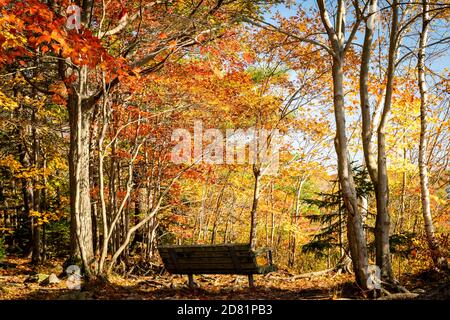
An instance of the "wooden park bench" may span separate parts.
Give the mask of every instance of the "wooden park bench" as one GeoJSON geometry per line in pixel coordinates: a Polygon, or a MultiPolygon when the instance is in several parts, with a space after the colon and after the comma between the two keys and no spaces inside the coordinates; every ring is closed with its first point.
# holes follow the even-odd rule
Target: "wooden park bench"
{"type": "Polygon", "coordinates": [[[218,245],[193,245],[159,246],[158,248],[159,252],[166,269],[173,274],[183,274],[188,275],[190,289],[194,288],[193,274],[226,274],[247,275],[250,287],[254,287],[253,274],[265,274],[276,270],[276,266],[272,262],[272,253],[270,249],[251,250],[250,244],[222,244],[218,245]]]}

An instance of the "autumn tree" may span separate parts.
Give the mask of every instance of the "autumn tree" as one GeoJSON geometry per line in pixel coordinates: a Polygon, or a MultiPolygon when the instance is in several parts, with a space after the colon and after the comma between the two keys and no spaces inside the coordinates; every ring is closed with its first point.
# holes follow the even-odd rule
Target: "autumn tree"
{"type": "MultiPolygon", "coordinates": [[[[142,3],[137,7],[131,4],[127,7],[117,2],[105,4],[88,0],[76,2],[81,10],[79,28],[66,29],[64,14],[68,3],[31,1],[24,3],[13,1],[4,1],[9,17],[15,16],[15,30],[29,39],[28,43],[14,48],[13,53],[8,52],[6,60],[10,62],[12,57],[24,56],[23,60],[36,59],[47,59],[54,68],[53,82],[59,81],[65,88],[63,93],[57,92],[64,100],[69,112],[70,134],[69,170],[71,195],[72,255],[80,257],[88,273],[94,257],[92,234],[92,219],[90,195],[89,150],[90,130],[94,108],[106,91],[118,85],[125,77],[149,74],[160,68],[169,57],[177,54],[187,47],[214,39],[222,33],[226,26],[236,22],[235,13],[252,12],[257,11],[258,1],[233,1],[229,3],[211,1],[194,4],[150,1],[142,3]],[[99,72],[106,72],[106,86],[99,79],[99,72]],[[35,52],[26,51],[25,46],[31,46],[35,52]],[[32,21],[40,21],[40,26],[36,27],[32,21]],[[120,16],[114,13],[120,8],[120,16]],[[120,39],[118,47],[114,39],[120,39]],[[177,23],[173,23],[175,16],[177,23]]],[[[37,87],[43,93],[55,93],[47,88],[37,87]]],[[[69,13],[72,20],[77,13],[76,10],[69,13]]]]}

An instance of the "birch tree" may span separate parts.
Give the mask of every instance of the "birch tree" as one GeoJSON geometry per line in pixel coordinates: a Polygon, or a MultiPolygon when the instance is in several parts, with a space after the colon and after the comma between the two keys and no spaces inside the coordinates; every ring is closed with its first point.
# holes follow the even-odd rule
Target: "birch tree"
{"type": "Polygon", "coordinates": [[[428,90],[426,81],[427,73],[425,64],[426,52],[426,48],[428,44],[428,36],[431,20],[429,11],[430,7],[428,0],[422,0],[421,22],[422,26],[419,36],[418,61],[417,64],[418,80],[418,84],[420,95],[420,131],[419,154],[418,160],[420,176],[421,204],[421,209],[423,217],[426,236],[431,255],[435,266],[440,268],[445,267],[447,263],[445,258],[441,255],[438,244],[435,237],[435,233],[430,205],[429,177],[427,156],[428,142],[428,137],[429,133],[427,129],[427,110],[429,106],[428,90]]]}
{"type": "Polygon", "coordinates": [[[343,68],[346,54],[361,22],[362,18],[362,14],[357,8],[358,17],[348,38],[346,36],[346,12],[345,1],[339,0],[337,6],[337,11],[334,26],[331,21],[327,9],[323,0],[317,0],[320,14],[320,18],[328,36],[330,47],[327,46],[327,50],[332,58],[333,96],[333,100],[336,128],[335,147],[338,160],[338,174],[343,196],[344,203],[348,216],[348,225],[347,230],[351,255],[357,283],[363,288],[367,288],[367,279],[368,261],[366,240],[362,220],[362,215],[359,207],[355,184],[348,156],[348,141],[346,133],[346,124],[344,92],[344,72],[343,68]]]}

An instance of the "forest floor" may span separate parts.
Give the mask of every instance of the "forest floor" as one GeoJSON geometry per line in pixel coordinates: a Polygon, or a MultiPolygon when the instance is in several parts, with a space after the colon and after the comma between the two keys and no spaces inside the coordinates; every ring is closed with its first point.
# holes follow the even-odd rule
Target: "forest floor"
{"type": "MultiPolygon", "coordinates": [[[[352,274],[329,274],[324,276],[312,278],[299,278],[287,272],[282,270],[265,275],[255,275],[255,288],[249,290],[246,276],[226,275],[200,275],[195,277],[198,288],[193,291],[189,290],[186,277],[164,273],[147,276],[130,276],[126,277],[112,276],[109,282],[100,284],[93,283],[83,287],[81,291],[68,289],[64,277],[60,277],[59,283],[47,284],[42,279],[53,273],[60,276],[63,270],[61,260],[52,260],[37,268],[32,266],[27,259],[16,257],[9,257],[0,267],[0,300],[14,299],[19,300],[29,299],[38,300],[63,299],[121,299],[130,300],[187,299],[198,299],[202,300],[213,299],[246,299],[250,300],[257,299],[275,300],[280,299],[288,300],[317,299],[321,300],[340,299],[363,299],[361,292],[354,283],[352,274]]],[[[420,293],[418,298],[450,300],[450,275],[427,270],[418,274],[405,276],[401,284],[412,292],[420,293]]]]}

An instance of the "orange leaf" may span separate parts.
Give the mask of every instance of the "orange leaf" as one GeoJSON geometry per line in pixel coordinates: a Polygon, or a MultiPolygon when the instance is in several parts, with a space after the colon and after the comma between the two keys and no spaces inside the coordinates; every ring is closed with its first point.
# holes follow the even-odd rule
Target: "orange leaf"
{"type": "Polygon", "coordinates": [[[175,47],[176,47],[177,43],[177,40],[171,40],[169,43],[169,48],[171,48],[171,49],[175,47]]]}
{"type": "Polygon", "coordinates": [[[246,53],[243,54],[243,56],[244,60],[248,63],[252,63],[253,61],[252,55],[251,54],[246,52],[246,53]]]}
{"type": "Polygon", "coordinates": [[[168,37],[167,33],[163,33],[165,32],[161,33],[158,37],[160,39],[164,39],[168,38],[168,37]]]}

